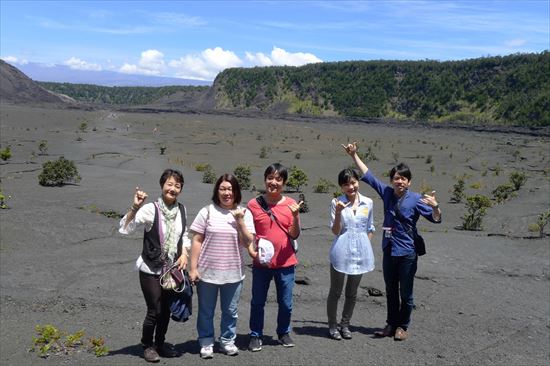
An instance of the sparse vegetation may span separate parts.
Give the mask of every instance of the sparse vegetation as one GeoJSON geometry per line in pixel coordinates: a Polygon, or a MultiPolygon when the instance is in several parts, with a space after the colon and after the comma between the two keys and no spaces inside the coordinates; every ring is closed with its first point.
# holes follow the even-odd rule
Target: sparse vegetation
{"type": "Polygon", "coordinates": [[[293,166],[290,171],[290,173],[287,181],[286,186],[291,189],[298,192],[301,192],[301,188],[306,185],[307,185],[308,179],[308,178],[305,172],[301,169],[295,166],[293,166]]]}
{"type": "Polygon", "coordinates": [[[328,180],[324,178],[319,178],[317,184],[313,187],[313,191],[316,193],[329,193],[330,190],[335,188],[336,186],[335,184],[328,180]]]}
{"type": "Polygon", "coordinates": [[[239,165],[234,169],[233,173],[234,175],[237,179],[242,190],[246,190],[250,188],[251,182],[250,178],[251,174],[251,169],[249,166],[245,165],[239,165]]]}
{"type": "Polygon", "coordinates": [[[206,170],[212,170],[212,166],[210,164],[204,163],[199,163],[195,165],[195,170],[200,172],[204,172],[206,170]]]}
{"type": "Polygon", "coordinates": [[[50,324],[42,325],[36,325],[35,330],[37,335],[32,337],[32,343],[31,352],[37,352],[40,357],[47,358],[52,355],[68,355],[78,351],[83,348],[94,354],[98,357],[107,355],[109,351],[105,344],[104,339],[100,337],[96,338],[89,338],[87,342],[83,341],[85,333],[83,329],[71,334],[62,331],[50,324]]]}
{"type": "Polygon", "coordinates": [[[537,222],[529,225],[529,230],[533,232],[537,232],[540,238],[543,238],[545,234],[544,235],[544,230],[550,221],[550,210],[547,210],[547,211],[540,214],[537,218],[537,222]]]}
{"type": "Polygon", "coordinates": [[[496,187],[492,192],[494,199],[497,203],[501,203],[503,202],[514,195],[514,186],[510,183],[506,183],[496,187]]]}
{"type": "Polygon", "coordinates": [[[202,179],[202,183],[209,184],[214,184],[217,178],[215,172],[214,172],[212,167],[208,164],[207,165],[202,171],[203,173],[202,179]]]}
{"type": "Polygon", "coordinates": [[[454,184],[450,200],[454,203],[460,203],[465,196],[464,190],[465,188],[465,178],[464,176],[461,176],[457,177],[457,182],[454,184]]]}
{"type": "Polygon", "coordinates": [[[10,146],[8,146],[2,150],[0,150],[0,158],[4,161],[5,161],[11,158],[12,154],[11,151],[10,146]]]}
{"type": "Polygon", "coordinates": [[[76,183],[80,181],[81,177],[73,161],[68,160],[61,156],[58,160],[45,162],[43,165],[43,169],[39,176],[38,175],[39,184],[43,186],[61,186],[72,182],[76,183]]]}
{"type": "Polygon", "coordinates": [[[0,188],[0,209],[8,209],[9,207],[6,202],[7,200],[11,198],[11,196],[7,196],[7,198],[5,195],[0,188]]]}
{"type": "Polygon", "coordinates": [[[510,182],[513,186],[516,191],[520,189],[525,183],[527,179],[525,173],[516,171],[511,173],[509,178],[510,182]]]}
{"type": "Polygon", "coordinates": [[[46,154],[48,150],[47,140],[41,140],[38,146],[39,154],[42,155],[46,155],[46,154]]]}
{"type": "Polygon", "coordinates": [[[473,231],[482,230],[482,222],[483,218],[486,214],[487,208],[491,207],[491,203],[490,199],[485,196],[477,194],[473,196],[467,197],[467,202],[466,204],[467,212],[462,218],[462,229],[467,230],[473,231]]]}

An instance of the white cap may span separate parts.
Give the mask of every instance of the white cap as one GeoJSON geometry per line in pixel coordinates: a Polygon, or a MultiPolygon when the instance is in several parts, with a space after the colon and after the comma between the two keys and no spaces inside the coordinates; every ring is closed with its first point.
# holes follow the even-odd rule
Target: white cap
{"type": "Polygon", "coordinates": [[[269,264],[274,254],[274,248],[272,242],[266,239],[260,238],[258,241],[258,258],[260,263],[263,264],[269,264]]]}

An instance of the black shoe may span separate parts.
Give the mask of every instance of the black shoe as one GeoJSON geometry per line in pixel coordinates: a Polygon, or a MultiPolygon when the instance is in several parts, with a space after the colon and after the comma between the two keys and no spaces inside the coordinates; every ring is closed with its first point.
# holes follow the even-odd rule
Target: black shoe
{"type": "Polygon", "coordinates": [[[166,344],[164,344],[164,345],[156,347],[156,350],[159,356],[165,358],[172,358],[179,357],[179,353],[172,347],[166,344]]]}
{"type": "Polygon", "coordinates": [[[261,351],[262,347],[262,339],[259,337],[255,336],[251,336],[250,339],[248,349],[249,351],[254,352],[261,351]]]}
{"type": "Polygon", "coordinates": [[[283,345],[285,347],[294,347],[295,345],[295,344],[290,336],[289,332],[285,334],[279,336],[279,343],[283,345]]]}

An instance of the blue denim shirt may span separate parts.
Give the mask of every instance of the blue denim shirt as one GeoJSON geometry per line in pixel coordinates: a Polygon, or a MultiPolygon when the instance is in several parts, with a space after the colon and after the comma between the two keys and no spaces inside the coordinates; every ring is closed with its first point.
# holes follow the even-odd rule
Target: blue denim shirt
{"type": "Polygon", "coordinates": [[[360,179],[371,186],[379,195],[383,201],[384,207],[384,216],[383,227],[387,228],[391,228],[391,237],[389,238],[382,232],[382,247],[383,251],[388,245],[391,245],[391,256],[403,256],[415,253],[415,250],[413,238],[407,232],[407,226],[416,230],[416,224],[420,216],[424,217],[429,221],[433,223],[439,223],[442,221],[435,221],[432,216],[433,211],[431,207],[421,202],[421,194],[407,190],[401,199],[395,195],[393,187],[384,183],[374,176],[370,170],[360,179]],[[400,219],[396,218],[397,203],[401,200],[399,204],[401,215],[400,219]]]}

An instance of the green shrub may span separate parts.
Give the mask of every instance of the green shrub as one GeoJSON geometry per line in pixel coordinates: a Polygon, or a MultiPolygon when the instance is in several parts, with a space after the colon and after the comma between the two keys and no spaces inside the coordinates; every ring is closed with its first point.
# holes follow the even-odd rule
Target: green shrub
{"type": "Polygon", "coordinates": [[[373,161],[377,161],[378,159],[373,150],[371,146],[368,146],[366,152],[362,154],[358,152],[358,156],[365,162],[373,161]]]}
{"type": "Polygon", "coordinates": [[[43,165],[43,169],[39,176],[38,175],[39,184],[43,186],[60,186],[72,182],[79,182],[81,178],[73,161],[68,160],[61,156],[58,160],[45,162],[43,165]]]}
{"type": "Polygon", "coordinates": [[[250,188],[251,182],[250,178],[251,174],[251,168],[248,166],[243,165],[239,165],[234,169],[233,173],[240,185],[242,190],[246,190],[250,188]]]}
{"type": "Polygon", "coordinates": [[[467,212],[462,218],[463,222],[462,225],[462,229],[475,231],[478,230],[482,230],[482,222],[483,218],[486,214],[487,208],[491,207],[491,203],[490,199],[485,196],[477,194],[473,196],[467,197],[467,202],[466,204],[467,212]]]}
{"type": "Polygon", "coordinates": [[[510,183],[506,183],[496,187],[492,192],[494,198],[497,203],[501,203],[503,202],[512,196],[514,191],[514,186],[510,183]]]}
{"type": "Polygon", "coordinates": [[[525,173],[516,171],[511,173],[509,178],[510,182],[513,186],[516,191],[520,189],[525,183],[527,179],[525,173]]]}
{"type": "Polygon", "coordinates": [[[0,158],[5,161],[11,158],[12,155],[10,147],[9,146],[2,150],[0,150],[0,158]]]}
{"type": "Polygon", "coordinates": [[[210,164],[204,163],[199,163],[195,165],[195,170],[201,172],[202,172],[206,170],[212,170],[212,166],[210,164]]]}
{"type": "Polygon", "coordinates": [[[538,232],[540,238],[544,238],[544,230],[547,225],[550,221],[550,210],[547,210],[547,211],[540,214],[537,218],[537,222],[529,225],[529,230],[531,231],[538,232]]]}
{"type": "Polygon", "coordinates": [[[328,180],[323,178],[320,178],[317,183],[313,188],[314,193],[329,193],[330,190],[336,187],[337,186],[328,180]]]}
{"type": "Polygon", "coordinates": [[[48,148],[47,144],[47,140],[41,140],[38,146],[38,149],[40,153],[40,155],[45,155],[47,152],[48,148]]]}
{"type": "Polygon", "coordinates": [[[214,184],[217,178],[216,175],[211,166],[208,166],[208,168],[204,170],[203,169],[202,183],[209,184],[214,184]]]}
{"type": "Polygon", "coordinates": [[[293,166],[290,171],[290,173],[287,181],[286,184],[287,187],[295,191],[300,192],[302,187],[302,186],[307,185],[308,178],[305,172],[299,168],[295,166],[293,166]]]}
{"type": "Polygon", "coordinates": [[[82,340],[85,334],[84,330],[80,330],[73,334],[68,334],[49,324],[43,326],[37,325],[35,328],[37,335],[32,337],[32,343],[31,352],[37,352],[40,357],[46,358],[52,355],[68,355],[72,353],[77,352],[83,347],[94,354],[98,357],[106,355],[110,352],[105,345],[104,339],[100,337],[96,338],[88,338],[88,345],[82,340]]]}
{"type": "Polygon", "coordinates": [[[6,197],[0,188],[0,209],[8,209],[9,207],[6,202],[7,200],[11,198],[10,196],[6,197]]]}
{"type": "Polygon", "coordinates": [[[453,187],[450,200],[455,203],[460,203],[464,197],[465,195],[464,191],[465,187],[465,180],[464,176],[460,176],[462,177],[458,177],[457,181],[453,187]]]}

